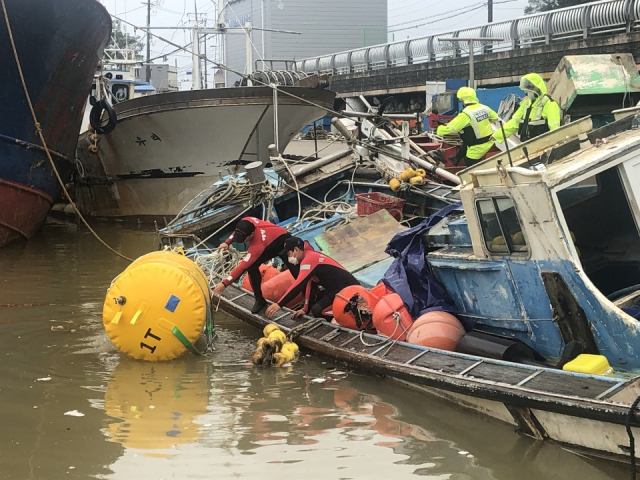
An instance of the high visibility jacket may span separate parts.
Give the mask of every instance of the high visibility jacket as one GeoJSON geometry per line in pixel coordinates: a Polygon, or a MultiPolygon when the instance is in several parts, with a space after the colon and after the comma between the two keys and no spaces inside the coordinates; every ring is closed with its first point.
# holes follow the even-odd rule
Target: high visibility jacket
{"type": "MultiPolygon", "coordinates": [[[[526,75],[535,86],[537,90],[537,96],[533,102],[526,96],[522,101],[518,109],[511,118],[504,126],[505,135],[508,137],[517,131],[522,141],[529,140],[549,131],[555,130],[560,126],[561,118],[561,112],[559,106],[552,98],[547,95],[547,89],[543,80],[537,77],[526,75]]],[[[498,130],[493,134],[493,138],[498,142],[504,142],[502,131],[498,130]]]]}
{"type": "Polygon", "coordinates": [[[459,133],[466,148],[466,156],[471,159],[475,160],[479,160],[489,151],[493,144],[489,139],[493,132],[491,126],[492,121],[496,121],[498,117],[497,113],[487,106],[478,103],[466,105],[460,114],[459,114],[446,125],[439,126],[437,130],[437,135],[446,135],[454,133],[459,133]]]}

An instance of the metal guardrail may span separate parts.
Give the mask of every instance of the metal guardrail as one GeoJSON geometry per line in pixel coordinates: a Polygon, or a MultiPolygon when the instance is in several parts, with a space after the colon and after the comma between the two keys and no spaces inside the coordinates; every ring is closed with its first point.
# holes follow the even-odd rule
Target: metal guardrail
{"type": "Polygon", "coordinates": [[[621,33],[630,33],[640,29],[640,0],[603,0],[577,6],[531,15],[514,20],[492,23],[477,27],[351,50],[303,60],[296,62],[297,69],[307,73],[344,74],[369,71],[467,56],[459,47],[451,42],[439,41],[438,38],[451,37],[463,38],[468,37],[491,37],[504,39],[499,42],[474,42],[479,54],[526,48],[574,39],[584,39],[621,33]]]}

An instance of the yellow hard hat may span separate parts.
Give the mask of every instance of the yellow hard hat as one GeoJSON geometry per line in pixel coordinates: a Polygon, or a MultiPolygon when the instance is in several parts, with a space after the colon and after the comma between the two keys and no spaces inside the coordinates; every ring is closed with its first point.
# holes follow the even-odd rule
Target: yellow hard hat
{"type": "Polygon", "coordinates": [[[475,90],[469,87],[461,87],[457,93],[457,98],[466,104],[473,103],[478,103],[478,101],[475,90]]]}

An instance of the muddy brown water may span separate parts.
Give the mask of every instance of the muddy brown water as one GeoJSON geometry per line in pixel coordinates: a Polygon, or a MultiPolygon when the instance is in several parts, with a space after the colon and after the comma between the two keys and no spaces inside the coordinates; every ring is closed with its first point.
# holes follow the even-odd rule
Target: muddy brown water
{"type": "MultiPolygon", "coordinates": [[[[121,356],[103,332],[101,317],[102,302],[110,281],[128,264],[103,249],[88,233],[69,224],[49,224],[33,241],[0,249],[0,479],[203,479],[207,478],[318,479],[426,478],[459,480],[630,479],[628,466],[584,459],[557,446],[521,436],[510,427],[430,397],[388,379],[375,378],[305,352],[292,368],[264,369],[251,366],[248,360],[259,331],[219,312],[216,317],[218,335],[215,354],[199,358],[188,355],[176,361],[158,364],[137,362],[121,356]]],[[[122,226],[97,225],[103,239],[133,258],[156,248],[154,232],[122,226]]]]}

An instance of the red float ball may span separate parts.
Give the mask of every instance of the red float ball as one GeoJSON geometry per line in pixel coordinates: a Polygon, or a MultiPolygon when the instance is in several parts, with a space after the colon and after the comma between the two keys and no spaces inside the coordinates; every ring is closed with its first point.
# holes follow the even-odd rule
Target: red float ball
{"type": "Polygon", "coordinates": [[[345,312],[345,308],[356,295],[358,303],[362,309],[367,311],[371,314],[378,300],[364,287],[359,285],[355,285],[344,288],[337,294],[333,302],[333,314],[337,323],[344,327],[356,330],[363,330],[370,325],[364,317],[359,327],[355,316],[352,311],[345,312]]]}
{"type": "Polygon", "coordinates": [[[423,315],[416,320],[410,329],[407,336],[407,341],[410,343],[427,347],[450,351],[455,351],[458,342],[465,333],[465,329],[457,318],[451,314],[441,311],[433,311],[423,315]]]}
{"type": "Polygon", "coordinates": [[[373,311],[373,323],[377,331],[381,334],[395,340],[405,341],[407,337],[407,332],[412,324],[412,318],[400,296],[395,293],[384,295],[377,303],[373,311]]]}

